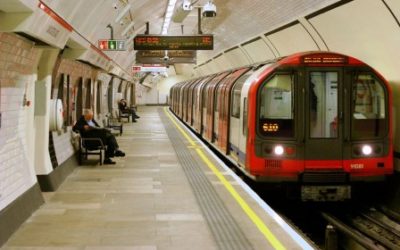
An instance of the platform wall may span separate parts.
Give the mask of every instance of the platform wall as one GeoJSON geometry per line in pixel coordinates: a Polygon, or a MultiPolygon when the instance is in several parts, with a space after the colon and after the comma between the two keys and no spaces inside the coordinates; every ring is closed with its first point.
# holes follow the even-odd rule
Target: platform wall
{"type": "Polygon", "coordinates": [[[33,121],[34,103],[32,102],[34,94],[34,84],[36,80],[36,72],[38,61],[40,57],[40,50],[34,47],[34,43],[14,34],[0,32],[0,90],[1,94],[0,99],[1,124],[0,131],[0,211],[4,208],[36,183],[36,178],[33,164],[34,144],[33,121]],[[30,106],[26,105],[26,101],[30,101],[30,106]]]}

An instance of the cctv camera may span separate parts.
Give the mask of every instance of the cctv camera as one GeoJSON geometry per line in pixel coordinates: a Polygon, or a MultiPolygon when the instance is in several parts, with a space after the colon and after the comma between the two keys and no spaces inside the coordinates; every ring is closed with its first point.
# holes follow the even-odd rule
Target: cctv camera
{"type": "Polygon", "coordinates": [[[169,57],[167,55],[162,58],[164,62],[165,61],[168,61],[169,59],[169,57]]]}
{"type": "Polygon", "coordinates": [[[116,3],[113,3],[113,8],[116,9],[118,8],[116,3]]]}
{"type": "Polygon", "coordinates": [[[184,0],[182,4],[182,8],[184,11],[188,11],[192,10],[193,7],[191,5],[191,1],[187,0],[184,0]]]}
{"type": "Polygon", "coordinates": [[[203,7],[203,11],[202,13],[203,17],[215,17],[217,13],[216,12],[216,6],[211,2],[206,3],[203,7]]]}

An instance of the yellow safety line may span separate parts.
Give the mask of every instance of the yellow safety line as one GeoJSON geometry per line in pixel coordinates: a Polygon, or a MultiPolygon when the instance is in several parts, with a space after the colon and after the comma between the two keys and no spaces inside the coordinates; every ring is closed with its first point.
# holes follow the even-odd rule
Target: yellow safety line
{"type": "MultiPolygon", "coordinates": [[[[251,208],[224,176],[220,173],[216,166],[211,162],[200,148],[196,148],[196,151],[200,157],[204,162],[212,171],[218,178],[228,191],[242,208],[246,214],[275,249],[279,249],[281,250],[286,249],[278,239],[277,239],[260,218],[251,208]]],[[[163,109],[167,115],[177,128],[188,141],[191,145],[195,146],[195,143],[192,139],[173,118],[167,111],[167,108],[163,109]]]]}

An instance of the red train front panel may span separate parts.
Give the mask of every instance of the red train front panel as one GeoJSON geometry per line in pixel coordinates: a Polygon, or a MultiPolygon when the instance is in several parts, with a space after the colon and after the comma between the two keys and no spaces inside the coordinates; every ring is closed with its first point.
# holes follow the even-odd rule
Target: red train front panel
{"type": "Polygon", "coordinates": [[[377,181],[382,180],[393,171],[391,124],[391,93],[387,82],[377,73],[369,67],[356,59],[333,53],[318,53],[314,54],[299,54],[285,58],[274,65],[274,69],[259,75],[259,81],[252,85],[249,91],[249,135],[247,145],[247,165],[251,175],[260,180],[271,181],[293,181],[305,183],[331,184],[346,183],[353,181],[377,181]]]}

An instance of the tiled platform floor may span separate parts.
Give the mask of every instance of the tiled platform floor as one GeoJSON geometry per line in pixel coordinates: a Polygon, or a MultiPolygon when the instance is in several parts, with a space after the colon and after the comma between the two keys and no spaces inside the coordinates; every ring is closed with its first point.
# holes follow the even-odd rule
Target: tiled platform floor
{"type": "Polygon", "coordinates": [[[216,249],[215,244],[193,196],[188,182],[178,162],[174,151],[158,115],[156,107],[143,107],[139,112],[140,118],[137,123],[124,123],[124,133],[122,137],[117,137],[120,147],[128,154],[123,158],[113,158],[117,161],[117,165],[94,165],[90,163],[86,166],[78,167],[67,179],[55,193],[44,193],[46,202],[12,237],[2,249],[83,249],[87,250],[96,249],[104,250],[113,249],[151,250],[160,249],[216,249]]]}
{"type": "MultiPolygon", "coordinates": [[[[126,157],[116,159],[117,165],[101,165],[90,163],[77,167],[55,193],[44,193],[46,203],[27,220],[2,248],[6,250],[51,250],[167,250],[186,249],[191,250],[218,249],[218,246],[203,215],[162,123],[158,111],[159,107],[141,107],[138,114],[142,117],[135,123],[124,123],[124,134],[117,138],[122,150],[126,152],[126,157]]],[[[271,244],[244,212],[242,207],[236,202],[214,174],[203,164],[202,168],[208,179],[252,246],[245,249],[273,249],[271,244]]],[[[284,245],[286,249],[302,249],[286,233],[279,225],[280,221],[270,217],[251,196],[241,188],[237,181],[210,157],[210,161],[214,163],[225,177],[235,188],[240,195],[274,234],[284,245]]],[[[195,152],[195,147],[183,142],[196,161],[203,162],[195,152]]]]}

